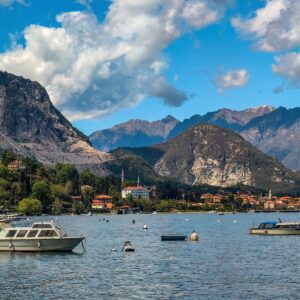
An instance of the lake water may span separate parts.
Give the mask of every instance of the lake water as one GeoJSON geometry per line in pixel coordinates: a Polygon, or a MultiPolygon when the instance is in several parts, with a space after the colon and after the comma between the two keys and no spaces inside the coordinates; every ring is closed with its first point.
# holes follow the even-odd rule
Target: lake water
{"type": "MultiPolygon", "coordinates": [[[[247,229],[258,222],[275,220],[279,217],[284,220],[300,220],[300,214],[273,214],[241,214],[220,216],[213,214],[177,214],[92,216],[60,216],[53,219],[69,233],[85,235],[87,239],[86,247],[87,251],[84,255],[70,254],[50,254],[0,253],[0,299],[173,299],[300,299],[300,278],[299,255],[300,236],[250,236],[247,229]],[[194,228],[200,235],[200,242],[161,242],[160,238],[161,234],[176,233],[189,235],[194,228]],[[130,240],[137,251],[125,254],[120,250],[125,240],[130,240]],[[148,230],[142,230],[144,222],[149,226],[148,230]],[[109,219],[110,222],[99,221],[103,218],[109,219]],[[118,252],[111,252],[115,248],[118,252]],[[136,223],[132,224],[134,218],[136,223]]],[[[79,246],[74,250],[80,253],[83,249],[79,246]]]]}

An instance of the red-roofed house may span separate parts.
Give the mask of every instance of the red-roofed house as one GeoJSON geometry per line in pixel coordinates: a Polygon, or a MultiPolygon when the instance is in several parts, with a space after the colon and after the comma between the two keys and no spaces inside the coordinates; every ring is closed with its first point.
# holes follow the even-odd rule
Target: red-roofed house
{"type": "Polygon", "coordinates": [[[112,209],[112,197],[107,195],[97,195],[92,201],[91,205],[93,209],[112,209]]]}

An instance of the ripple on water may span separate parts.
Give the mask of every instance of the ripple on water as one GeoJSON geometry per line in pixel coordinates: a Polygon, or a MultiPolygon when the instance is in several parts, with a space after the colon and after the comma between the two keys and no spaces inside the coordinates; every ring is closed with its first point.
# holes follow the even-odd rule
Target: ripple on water
{"type": "MultiPolygon", "coordinates": [[[[300,294],[299,263],[299,253],[300,237],[273,237],[249,236],[248,229],[255,223],[280,217],[285,220],[299,220],[299,214],[244,214],[217,216],[209,214],[189,214],[167,215],[147,215],[105,216],[110,222],[99,221],[104,217],[75,216],[61,216],[55,221],[69,233],[85,235],[87,239],[87,253],[83,255],[69,254],[49,254],[0,253],[1,270],[0,281],[0,299],[151,299],[155,298],[160,299],[298,299],[300,294]],[[194,228],[200,235],[200,242],[160,242],[160,235],[174,233],[189,235],[194,228]],[[133,253],[121,253],[122,244],[128,239],[137,250],[133,253]],[[142,227],[146,222],[148,229],[143,231],[142,227]],[[135,224],[131,224],[133,219],[137,220],[135,224]]],[[[77,251],[81,251],[79,246],[77,251]]]]}

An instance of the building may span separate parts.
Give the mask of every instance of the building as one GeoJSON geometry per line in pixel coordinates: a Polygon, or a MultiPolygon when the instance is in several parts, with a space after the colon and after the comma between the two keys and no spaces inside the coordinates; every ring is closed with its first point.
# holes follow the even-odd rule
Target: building
{"type": "Polygon", "coordinates": [[[91,203],[92,209],[101,209],[108,210],[112,209],[113,206],[112,201],[112,197],[107,195],[100,194],[93,199],[91,203]]]}
{"type": "Polygon", "coordinates": [[[11,162],[10,162],[7,167],[9,167],[7,168],[11,171],[22,171],[26,169],[26,167],[22,162],[21,160],[15,160],[11,162]]]}
{"type": "Polygon", "coordinates": [[[137,187],[127,187],[122,190],[122,198],[124,198],[128,197],[126,196],[131,194],[134,199],[138,198],[145,199],[149,199],[150,195],[150,191],[149,190],[145,188],[140,186],[135,186],[137,187]]]}

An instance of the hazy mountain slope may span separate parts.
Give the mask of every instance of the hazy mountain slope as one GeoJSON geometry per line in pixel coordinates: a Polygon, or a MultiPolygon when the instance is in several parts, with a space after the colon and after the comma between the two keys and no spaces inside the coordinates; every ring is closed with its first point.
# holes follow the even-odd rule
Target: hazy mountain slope
{"type": "Polygon", "coordinates": [[[239,131],[248,123],[254,118],[267,114],[273,111],[274,109],[273,107],[265,105],[240,111],[236,111],[228,109],[221,109],[215,112],[209,112],[203,116],[195,115],[188,119],[186,119],[182,122],[176,125],[173,130],[169,133],[168,139],[175,137],[189,128],[196,125],[207,123],[213,124],[219,126],[223,128],[230,129],[235,131],[239,131]]]}
{"type": "Polygon", "coordinates": [[[176,125],[179,121],[172,116],[168,116],[162,120],[151,122],[140,120],[131,120],[125,123],[122,123],[110,129],[101,130],[94,133],[89,137],[94,147],[100,150],[105,151],[109,151],[116,148],[121,147],[136,147],[145,146],[157,143],[163,142],[170,132],[176,125]]]}
{"type": "Polygon", "coordinates": [[[281,107],[267,115],[259,117],[254,119],[241,131],[241,135],[250,142],[264,152],[276,157],[281,160],[283,164],[292,169],[300,169],[300,108],[288,109],[281,107]]]}

